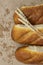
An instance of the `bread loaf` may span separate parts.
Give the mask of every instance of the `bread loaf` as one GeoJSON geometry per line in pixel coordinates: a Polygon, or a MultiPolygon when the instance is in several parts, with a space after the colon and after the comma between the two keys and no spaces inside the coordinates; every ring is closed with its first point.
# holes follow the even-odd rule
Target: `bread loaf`
{"type": "MultiPolygon", "coordinates": [[[[34,25],[39,24],[43,24],[43,3],[42,5],[30,6],[23,6],[20,8],[21,10],[29,21],[30,21],[30,23],[34,25]]],[[[16,24],[21,23],[18,19],[19,16],[15,13],[14,14],[14,21],[16,24]]]]}
{"type": "MultiPolygon", "coordinates": [[[[41,38],[38,36],[36,31],[32,31],[34,30],[30,27],[31,26],[27,27],[23,25],[22,25],[18,24],[20,25],[16,25],[13,27],[12,34],[12,39],[15,41],[20,43],[21,44],[26,44],[39,45],[43,45],[43,38],[41,38]]],[[[43,35],[43,25],[37,25],[33,26],[36,27],[43,35]]]]}
{"type": "MultiPolygon", "coordinates": [[[[29,46],[25,46],[17,49],[15,53],[16,58],[20,61],[27,64],[43,64],[43,38],[40,37],[37,33],[37,31],[36,31],[32,28],[29,26],[28,27],[22,24],[21,25],[21,21],[17,19],[20,18],[15,11],[14,16],[14,20],[16,25],[13,26],[15,27],[13,27],[11,35],[13,40],[21,44],[24,44],[29,45],[29,46]],[[32,46],[30,46],[30,45],[31,45],[32,46]],[[33,46],[34,45],[36,46],[33,46]],[[39,46],[38,47],[38,45],[39,45],[39,46]]],[[[29,19],[29,22],[34,26],[32,27],[37,28],[38,31],[42,34],[43,34],[43,5],[39,5],[35,6],[24,6],[20,8],[22,12],[23,12],[27,19],[28,21],[29,19]]],[[[43,36],[42,35],[42,37],[43,37],[43,36]]]]}
{"type": "Polygon", "coordinates": [[[18,60],[24,63],[29,64],[43,64],[43,48],[42,46],[30,46],[26,47],[22,47],[17,49],[15,55],[18,60]],[[41,49],[42,51],[40,51],[41,49]]]}

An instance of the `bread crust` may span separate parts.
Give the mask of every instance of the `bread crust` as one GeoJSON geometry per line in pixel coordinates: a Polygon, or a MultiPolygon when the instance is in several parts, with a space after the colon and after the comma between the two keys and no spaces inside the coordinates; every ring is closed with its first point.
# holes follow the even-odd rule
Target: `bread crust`
{"type": "MultiPolygon", "coordinates": [[[[20,8],[21,10],[30,22],[31,23],[34,25],[39,24],[43,24],[43,3],[42,5],[32,6],[23,6],[20,8]]],[[[19,17],[15,12],[14,14],[13,18],[14,16],[14,21],[16,24],[21,23],[18,19],[19,17]]]]}
{"type": "MultiPolygon", "coordinates": [[[[43,50],[43,49],[43,48],[42,48],[43,44],[43,38],[42,38],[39,36],[38,35],[36,31],[32,31],[34,30],[29,26],[30,27],[23,26],[25,25],[21,26],[22,23],[18,20],[19,17],[15,12],[13,18],[14,16],[14,20],[15,24],[19,24],[21,25],[16,25],[13,27],[11,35],[13,40],[21,44],[31,45],[33,48],[33,45],[39,45],[40,46],[42,49],[40,49],[38,50],[43,50]],[[41,46],[40,45],[42,45],[42,46],[41,46]]],[[[19,48],[18,48],[15,53],[16,58],[20,61],[26,64],[43,64],[43,51],[42,52],[38,51],[37,46],[36,46],[36,50],[33,50],[26,46],[23,47],[19,48]]],[[[26,6],[20,7],[21,11],[23,12],[26,17],[34,27],[36,27],[43,35],[43,5],[39,5],[35,6],[26,6]],[[42,27],[41,25],[42,23],[42,27]]],[[[38,46],[38,48],[39,48],[39,47],[38,46]]]]}
{"type": "Polygon", "coordinates": [[[35,51],[31,49],[28,48],[30,47],[22,47],[18,49],[17,49],[15,53],[16,58],[20,61],[26,64],[43,64],[43,52],[38,52],[37,50],[35,51]]]}
{"type": "MultiPolygon", "coordinates": [[[[29,27],[27,27],[23,25],[22,26],[20,25],[16,25],[13,27],[12,34],[12,39],[17,42],[21,44],[25,44],[38,45],[43,45],[43,39],[41,37],[40,39],[40,35],[39,37],[36,31],[32,31],[34,30],[29,27]]],[[[41,28],[41,25],[36,25],[37,29],[42,33],[43,33],[43,25],[41,28]]]]}
{"type": "MultiPolygon", "coordinates": [[[[22,28],[22,31],[21,28],[18,28],[14,26],[13,30],[12,30],[12,38],[16,41],[22,44],[23,43],[23,44],[35,44],[35,45],[43,45],[43,39],[41,38],[36,34],[35,30],[34,32],[30,29],[30,32],[29,32],[25,30],[25,27],[24,28],[22,28]],[[14,32],[14,31],[16,31],[14,32]],[[16,29],[16,30],[15,30],[16,29]],[[17,29],[18,29],[18,30],[17,29]],[[16,33],[17,32],[17,33],[16,33]]],[[[32,23],[33,25],[36,25],[36,24],[39,25],[39,24],[43,24],[43,4],[42,5],[37,5],[37,6],[23,6],[20,8],[22,12],[23,12],[26,17],[30,21],[30,23],[32,23]]],[[[21,22],[20,21],[18,21],[19,16],[16,13],[14,13],[14,20],[15,20],[15,22],[17,25],[18,23],[21,24],[21,22]]],[[[43,31],[43,29],[40,31],[40,28],[39,29],[40,32],[43,34],[42,30],[43,31]]],[[[37,27],[37,26],[36,26],[37,27]]],[[[39,27],[40,27],[40,26],[39,27]]],[[[43,28],[43,27],[42,27],[43,28]]],[[[28,28],[29,29],[29,28],[28,28]]]]}

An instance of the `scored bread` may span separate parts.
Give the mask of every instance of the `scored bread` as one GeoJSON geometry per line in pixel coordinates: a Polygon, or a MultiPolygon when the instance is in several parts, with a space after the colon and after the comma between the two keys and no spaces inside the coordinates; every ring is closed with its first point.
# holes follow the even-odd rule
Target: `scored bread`
{"type": "Polygon", "coordinates": [[[43,46],[29,46],[27,47],[22,47],[17,49],[15,53],[16,58],[20,61],[27,64],[43,64],[43,46]],[[42,50],[42,51],[41,52],[41,50],[42,50]]]}
{"type": "MultiPolygon", "coordinates": [[[[39,24],[43,24],[43,3],[42,5],[32,6],[23,6],[20,8],[22,12],[23,12],[26,17],[30,22],[31,23],[34,25],[39,24]]],[[[19,16],[16,14],[16,11],[14,14],[14,20],[16,24],[19,23],[21,23],[18,19],[19,16]]]]}
{"type": "MultiPolygon", "coordinates": [[[[20,24],[18,24],[14,26],[12,30],[12,38],[13,40],[22,44],[26,44],[39,45],[43,45],[43,38],[41,38],[38,36],[36,31],[33,31],[33,30],[30,26],[28,27],[25,26],[20,24]]],[[[41,25],[34,25],[34,27],[36,27],[43,35],[43,25],[39,24],[41,25]]]]}
{"type": "MultiPolygon", "coordinates": [[[[42,38],[39,36],[40,34],[38,36],[37,31],[32,31],[35,30],[30,28],[32,27],[26,27],[22,26],[24,27],[20,26],[18,26],[16,27],[15,25],[12,31],[12,38],[16,41],[20,43],[21,43],[25,44],[23,43],[28,44],[32,44],[39,45],[43,45],[43,38],[42,38]],[[16,29],[16,30],[15,31],[15,29],[16,29]]],[[[21,10],[29,21],[33,26],[34,24],[34,28],[35,27],[40,30],[38,31],[41,32],[43,35],[43,3],[42,5],[30,6],[23,6],[20,8],[21,10]],[[42,24],[42,25],[41,26],[41,24],[42,24]],[[37,27],[37,25],[38,25],[38,26],[37,27]]],[[[19,17],[17,13],[15,11],[14,16],[14,20],[16,24],[20,23],[19,24],[21,23],[20,20],[18,20],[19,17]]]]}
{"type": "MultiPolygon", "coordinates": [[[[37,31],[34,30],[31,28],[31,26],[28,25],[28,27],[21,24],[21,21],[17,19],[20,18],[16,12],[14,12],[14,21],[15,21],[15,24],[17,24],[17,25],[14,25],[13,29],[12,29],[12,33],[11,35],[13,40],[21,44],[26,44],[26,45],[29,45],[28,47],[26,46],[19,48],[16,50],[15,54],[16,57],[20,61],[27,64],[34,64],[35,63],[35,64],[41,64],[42,63],[43,64],[43,38],[42,38],[37,34],[37,31]],[[33,45],[39,45],[39,46],[33,46],[33,45]],[[42,46],[40,46],[41,44],[42,46]],[[30,45],[32,45],[30,46],[30,45]]],[[[26,16],[27,20],[29,20],[30,23],[33,25],[33,27],[37,28],[37,30],[39,30],[39,32],[41,32],[41,34],[43,34],[43,4],[42,5],[37,5],[37,6],[24,6],[20,8],[20,9],[24,14],[26,16]]]]}

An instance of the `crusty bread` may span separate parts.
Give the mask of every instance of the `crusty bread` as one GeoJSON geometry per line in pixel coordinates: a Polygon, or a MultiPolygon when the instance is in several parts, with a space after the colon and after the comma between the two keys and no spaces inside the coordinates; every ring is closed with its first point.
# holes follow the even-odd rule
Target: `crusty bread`
{"type": "MultiPolygon", "coordinates": [[[[22,26],[18,26],[18,25],[16,25],[13,27],[13,30],[12,30],[12,37],[16,41],[20,43],[23,43],[23,44],[25,43],[25,44],[35,44],[35,45],[43,45],[43,39],[38,36],[37,31],[33,31],[33,29],[32,29],[30,27],[28,28],[28,27],[22,27],[22,26]]],[[[24,6],[20,8],[21,10],[29,21],[30,23],[32,23],[33,25],[36,25],[36,28],[38,28],[39,30],[43,34],[43,25],[41,26],[40,25],[43,24],[43,4],[42,5],[37,5],[37,6],[24,6]],[[38,27],[37,25],[39,25],[38,27]],[[38,24],[36,25],[36,24],[38,24]]],[[[18,21],[18,18],[19,16],[16,13],[14,13],[14,19],[16,24],[18,24],[18,23],[20,24],[22,22],[18,21]]],[[[35,27],[35,26],[34,27],[35,27]]]]}
{"type": "MultiPolygon", "coordinates": [[[[37,31],[34,31],[30,26],[26,27],[24,24],[23,26],[19,20],[18,21],[19,16],[15,13],[14,14],[14,19],[16,26],[15,24],[12,30],[12,34],[11,35],[13,40],[21,44],[24,44],[29,45],[29,47],[25,46],[25,47],[18,48],[15,53],[16,58],[20,61],[27,64],[41,64],[42,63],[43,64],[43,38],[40,37],[37,33],[37,31]],[[32,45],[37,45],[35,46],[32,45]],[[37,46],[38,44],[39,46],[37,46]],[[42,46],[40,46],[41,44],[42,46]],[[31,45],[32,46],[30,46],[30,45],[31,45]]],[[[43,33],[43,5],[39,5],[35,6],[24,6],[20,8],[21,10],[24,14],[31,24],[33,24],[33,26],[39,30],[39,33],[40,31],[42,35],[43,33]]]]}
{"type": "MultiPolygon", "coordinates": [[[[32,31],[34,30],[30,27],[31,26],[27,27],[23,25],[22,25],[18,24],[20,25],[16,25],[13,27],[12,34],[12,39],[16,41],[17,42],[21,43],[22,44],[26,44],[39,45],[43,45],[43,38],[40,38],[40,36],[38,36],[36,31],[32,31]]],[[[36,27],[43,35],[43,25],[34,25],[34,27],[36,27]]]]}
{"type": "MultiPolygon", "coordinates": [[[[32,6],[23,6],[20,8],[21,10],[25,15],[30,22],[31,23],[34,25],[37,24],[43,24],[43,3],[42,5],[32,6]]],[[[14,14],[14,20],[17,25],[17,23],[21,23],[22,22],[18,21],[18,17],[19,17],[15,12],[14,14]]]]}
{"type": "Polygon", "coordinates": [[[36,47],[38,46],[30,46],[28,47],[22,47],[17,49],[15,55],[18,60],[24,63],[29,64],[43,64],[43,51],[39,51],[43,49],[43,47],[41,46],[36,47]]]}

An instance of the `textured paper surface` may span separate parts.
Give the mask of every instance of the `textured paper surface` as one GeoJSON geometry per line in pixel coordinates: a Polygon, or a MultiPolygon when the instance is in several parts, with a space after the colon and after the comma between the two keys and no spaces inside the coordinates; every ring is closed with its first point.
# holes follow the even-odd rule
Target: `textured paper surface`
{"type": "Polygon", "coordinates": [[[0,0],[0,65],[26,65],[24,64],[23,64],[17,61],[15,57],[15,52],[16,48],[20,46],[20,45],[13,41],[11,37],[11,31],[14,24],[13,17],[14,12],[17,7],[21,7],[23,5],[30,5],[28,6],[33,5],[43,4],[43,0],[0,0]]]}

